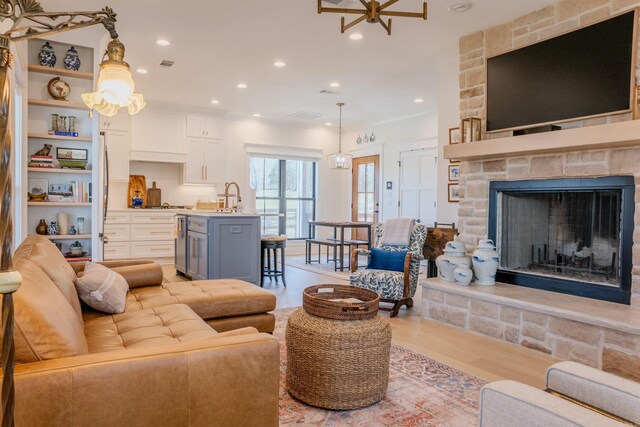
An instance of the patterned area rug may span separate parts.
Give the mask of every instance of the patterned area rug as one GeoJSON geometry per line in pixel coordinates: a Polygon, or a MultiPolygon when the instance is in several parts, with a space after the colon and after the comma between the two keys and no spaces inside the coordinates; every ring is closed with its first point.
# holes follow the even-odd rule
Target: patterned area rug
{"type": "Polygon", "coordinates": [[[276,329],[274,334],[280,341],[281,364],[280,381],[280,426],[360,426],[364,427],[381,426],[407,427],[420,426],[445,427],[443,426],[462,427],[476,426],[478,422],[479,392],[485,381],[396,345],[392,345],[389,388],[383,400],[371,406],[350,411],[332,411],[309,406],[290,396],[285,387],[286,357],[285,330],[287,318],[298,308],[276,310],[276,329]]]}

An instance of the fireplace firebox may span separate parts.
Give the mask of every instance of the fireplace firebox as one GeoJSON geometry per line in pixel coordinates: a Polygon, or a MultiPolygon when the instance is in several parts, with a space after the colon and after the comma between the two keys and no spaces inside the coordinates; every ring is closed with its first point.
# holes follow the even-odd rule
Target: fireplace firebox
{"type": "Polygon", "coordinates": [[[510,181],[490,182],[489,216],[489,237],[495,241],[501,261],[496,280],[502,282],[627,304],[630,300],[632,265],[632,249],[635,205],[634,200],[635,190],[634,177],[620,177],[510,181]]]}

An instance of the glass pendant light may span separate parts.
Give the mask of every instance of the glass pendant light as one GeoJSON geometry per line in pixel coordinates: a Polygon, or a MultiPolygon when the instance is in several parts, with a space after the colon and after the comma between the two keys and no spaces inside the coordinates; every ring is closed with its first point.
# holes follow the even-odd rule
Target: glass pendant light
{"type": "Polygon", "coordinates": [[[146,104],[142,95],[134,93],[135,85],[131,74],[129,65],[123,60],[125,51],[124,46],[116,37],[108,44],[106,54],[109,57],[100,64],[100,69],[96,91],[91,93],[82,94],[82,98],[85,103],[92,111],[95,109],[102,115],[109,117],[114,116],[122,108],[127,108],[129,114],[132,115],[136,114],[144,108],[146,104]]]}
{"type": "Polygon", "coordinates": [[[328,158],[329,165],[331,169],[349,169],[351,168],[353,156],[349,154],[342,153],[342,148],[341,144],[342,140],[342,109],[345,104],[341,102],[337,104],[340,108],[339,131],[339,149],[337,153],[329,155],[328,158]]]}

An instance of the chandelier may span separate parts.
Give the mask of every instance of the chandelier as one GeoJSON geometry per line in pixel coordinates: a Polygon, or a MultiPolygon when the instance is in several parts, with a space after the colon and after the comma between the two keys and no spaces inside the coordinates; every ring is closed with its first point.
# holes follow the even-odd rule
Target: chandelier
{"type": "Polygon", "coordinates": [[[325,12],[332,13],[362,15],[345,25],[345,17],[341,16],[341,34],[358,24],[364,21],[375,24],[378,23],[386,30],[388,35],[391,35],[392,25],[392,21],[391,17],[400,17],[421,18],[427,21],[427,2],[423,2],[423,12],[412,12],[390,11],[386,9],[400,0],[389,0],[381,4],[381,3],[375,0],[360,0],[365,9],[330,7],[322,7],[322,0],[318,0],[318,14],[325,12]],[[390,17],[386,23],[382,17],[390,17]]]}
{"type": "Polygon", "coordinates": [[[332,154],[328,156],[329,165],[331,169],[349,169],[351,168],[353,156],[350,154],[345,154],[342,152],[342,148],[341,144],[342,140],[342,109],[345,104],[341,102],[336,105],[340,108],[339,129],[339,149],[337,153],[332,154]]]}

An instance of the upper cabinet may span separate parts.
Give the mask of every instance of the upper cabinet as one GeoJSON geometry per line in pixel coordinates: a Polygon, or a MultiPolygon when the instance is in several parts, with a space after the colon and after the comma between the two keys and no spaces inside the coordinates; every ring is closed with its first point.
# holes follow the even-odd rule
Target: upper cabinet
{"type": "Polygon", "coordinates": [[[112,117],[100,116],[100,130],[103,131],[112,130],[129,132],[131,125],[131,117],[125,109],[121,109],[116,115],[112,117]]]}
{"type": "Polygon", "coordinates": [[[104,130],[104,140],[109,163],[109,167],[108,176],[110,181],[115,182],[129,182],[129,175],[130,171],[129,167],[130,151],[130,136],[129,132],[117,130],[104,130]]]}
{"type": "Polygon", "coordinates": [[[163,162],[170,163],[184,163],[186,158],[185,141],[185,116],[179,113],[163,110],[153,110],[148,108],[131,118],[131,161],[138,161],[163,162]]]}
{"type": "Polygon", "coordinates": [[[215,118],[207,116],[197,115],[188,115],[186,121],[186,133],[187,137],[194,138],[223,139],[222,122],[215,118]]]}

